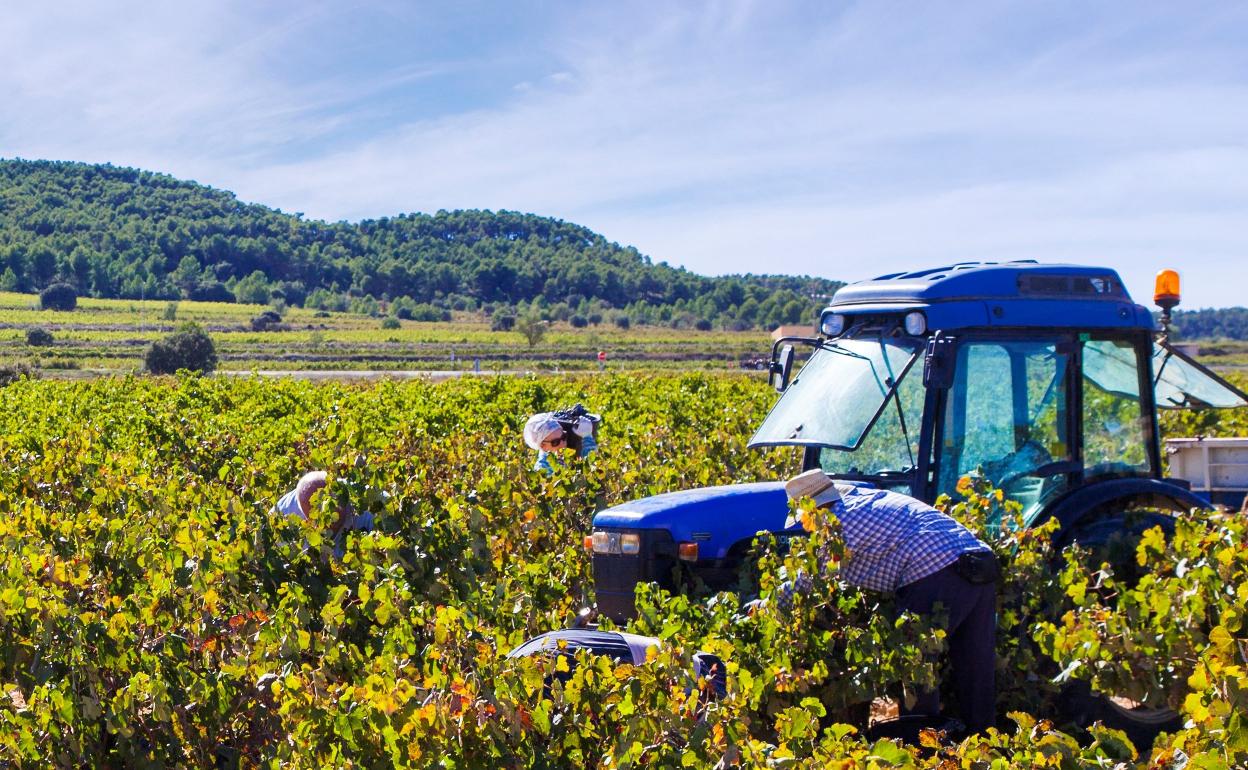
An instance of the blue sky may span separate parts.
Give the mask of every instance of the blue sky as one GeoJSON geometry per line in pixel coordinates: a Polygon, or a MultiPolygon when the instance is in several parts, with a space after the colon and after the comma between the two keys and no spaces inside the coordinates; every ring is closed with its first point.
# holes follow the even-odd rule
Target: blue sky
{"type": "Polygon", "coordinates": [[[846,280],[954,261],[1029,258],[1103,264],[1119,269],[1137,300],[1148,301],[1155,271],[1171,266],[1183,272],[1185,307],[1248,305],[1248,3],[1105,2],[509,2],[56,2],[11,4],[0,17],[0,156],[105,162],[160,171],[233,191],[242,199],[333,221],[460,208],[511,209],[576,221],[660,260],[702,273],[753,272],[807,273],[846,280]]]}

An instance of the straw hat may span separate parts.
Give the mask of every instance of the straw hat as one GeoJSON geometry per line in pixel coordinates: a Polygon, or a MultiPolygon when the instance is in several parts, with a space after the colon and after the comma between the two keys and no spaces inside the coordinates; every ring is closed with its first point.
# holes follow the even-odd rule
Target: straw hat
{"type": "Polygon", "coordinates": [[[785,490],[788,497],[792,499],[810,498],[814,500],[817,506],[822,507],[829,505],[840,499],[840,495],[833,480],[820,469],[812,469],[790,479],[785,483],[785,490]]]}

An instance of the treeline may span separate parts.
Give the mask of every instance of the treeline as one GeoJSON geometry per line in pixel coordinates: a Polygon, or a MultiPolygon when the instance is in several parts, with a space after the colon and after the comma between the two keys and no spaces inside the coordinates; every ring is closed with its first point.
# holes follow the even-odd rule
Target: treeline
{"type": "Polygon", "coordinates": [[[1248,340],[1248,308],[1240,307],[1215,309],[1204,309],[1189,311],[1176,311],[1173,315],[1173,327],[1177,332],[1176,336],[1184,340],[1210,339],[1248,340]]]}
{"type": "Polygon", "coordinates": [[[238,201],[232,193],[148,171],[72,162],[0,160],[0,290],[32,292],[63,280],[85,295],[114,298],[183,299],[286,304],[424,318],[443,318],[449,310],[483,310],[493,313],[535,312],[562,319],[735,328],[765,327],[810,320],[841,283],[813,277],[754,275],[706,277],[660,263],[576,224],[529,214],[475,210],[402,215],[357,223],[317,221],[238,201]]]}

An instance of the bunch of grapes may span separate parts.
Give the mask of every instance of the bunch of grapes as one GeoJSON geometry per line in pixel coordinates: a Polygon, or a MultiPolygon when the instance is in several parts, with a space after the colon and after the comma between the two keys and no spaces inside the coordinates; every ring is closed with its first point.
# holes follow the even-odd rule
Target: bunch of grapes
{"type": "Polygon", "coordinates": [[[776,606],[782,611],[787,612],[792,609],[793,603],[794,585],[792,581],[786,581],[778,587],[776,598],[776,606]]]}

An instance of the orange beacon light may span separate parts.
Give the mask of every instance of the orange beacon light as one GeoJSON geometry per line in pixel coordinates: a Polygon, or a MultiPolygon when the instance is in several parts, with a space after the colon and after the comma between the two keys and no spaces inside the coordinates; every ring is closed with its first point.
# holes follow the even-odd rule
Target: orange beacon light
{"type": "Polygon", "coordinates": [[[1156,277],[1154,299],[1155,304],[1168,311],[1180,303],[1180,278],[1177,271],[1166,269],[1158,272],[1156,277]]]}
{"type": "Polygon", "coordinates": [[[1156,273],[1154,301],[1162,310],[1160,321],[1163,330],[1167,330],[1171,321],[1171,310],[1180,303],[1180,279],[1177,271],[1165,269],[1156,273]]]}

